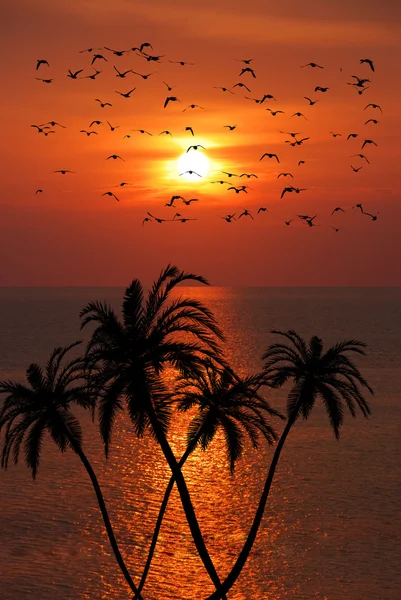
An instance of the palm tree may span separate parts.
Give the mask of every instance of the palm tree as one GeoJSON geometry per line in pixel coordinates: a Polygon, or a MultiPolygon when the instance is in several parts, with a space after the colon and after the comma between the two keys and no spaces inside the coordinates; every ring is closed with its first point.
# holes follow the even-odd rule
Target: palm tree
{"type": "MultiPolygon", "coordinates": [[[[203,370],[198,376],[184,377],[178,380],[172,401],[180,411],[187,411],[193,408],[197,408],[197,413],[190,422],[187,439],[187,447],[178,464],[181,470],[190,455],[199,443],[203,451],[207,449],[219,429],[223,431],[231,474],[234,472],[236,460],[241,456],[244,445],[244,433],[248,435],[254,448],[258,447],[259,436],[260,432],[271,446],[277,439],[277,435],[269,423],[268,418],[272,416],[284,417],[270,407],[269,403],[258,393],[260,382],[259,375],[240,378],[227,366],[218,369],[212,361],[207,361],[203,370]]],[[[138,588],[139,593],[143,589],[153,556],[162,522],[175,479],[173,474],[166,489],[157,520],[145,567],[138,588]]]]}
{"type": "MultiPolygon", "coordinates": [[[[362,393],[363,387],[373,395],[373,391],[354,363],[346,354],[353,353],[365,356],[365,344],[356,340],[346,340],[336,344],[323,353],[323,344],[320,338],[313,336],[308,345],[302,337],[292,329],[286,332],[276,331],[271,332],[283,336],[288,343],[275,343],[269,346],[263,357],[265,382],[278,389],[288,381],[292,382],[287,401],[287,422],[275,450],[258,507],[250,531],[236,562],[222,585],[224,593],[228,592],[242,571],[256,537],[261,521],[279,458],[288,434],[300,416],[304,419],[308,418],[317,399],[322,400],[335,436],[338,440],[343,422],[345,407],[354,418],[359,408],[365,418],[370,415],[370,408],[362,393]]],[[[207,600],[222,598],[217,590],[207,600]]]]}
{"type": "Polygon", "coordinates": [[[106,456],[108,455],[112,431],[116,415],[126,406],[136,434],[140,438],[148,428],[158,442],[175,479],[185,513],[197,550],[216,589],[221,590],[220,580],[207,550],[196,516],[186,483],[166,436],[172,413],[168,390],[162,376],[165,367],[172,366],[185,377],[199,373],[206,358],[222,360],[219,342],[223,337],[211,312],[198,300],[181,296],[171,300],[171,293],[179,283],[190,282],[208,283],[203,277],[182,271],[169,265],[162,272],[150,290],[145,301],[143,288],[139,280],[135,279],[125,291],[122,307],[122,319],[118,318],[110,306],[104,303],[91,302],[81,311],[82,327],[93,321],[96,326],[87,348],[86,359],[91,378],[99,390],[98,410],[100,430],[104,441],[106,456]]]}
{"type": "Polygon", "coordinates": [[[39,466],[43,437],[47,431],[61,452],[70,448],[78,455],[92,482],[113,552],[124,576],[134,594],[137,590],[122,557],[114,534],[100,486],[93,469],[82,448],[82,432],[80,424],[71,411],[71,405],[93,409],[93,396],[83,376],[83,363],[81,358],[76,358],[63,365],[63,360],[69,351],[82,342],[76,342],[64,348],[58,347],[52,352],[44,371],[35,363],[31,364],[26,371],[27,385],[11,381],[0,381],[0,394],[7,394],[0,412],[0,432],[5,431],[1,454],[1,466],[7,469],[11,453],[15,464],[18,461],[22,444],[26,463],[35,480],[39,466]]]}

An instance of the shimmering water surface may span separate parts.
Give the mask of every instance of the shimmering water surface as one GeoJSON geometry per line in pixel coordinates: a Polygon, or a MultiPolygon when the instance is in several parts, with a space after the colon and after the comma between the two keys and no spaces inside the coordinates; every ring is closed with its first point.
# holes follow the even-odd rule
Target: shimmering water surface
{"type": "MultiPolygon", "coordinates": [[[[259,536],[243,573],[228,597],[233,600],[313,600],[399,600],[401,596],[401,317],[401,289],[187,288],[180,290],[202,299],[213,309],[228,337],[228,354],[241,373],[260,369],[259,357],[273,339],[269,330],[294,328],[305,336],[319,334],[327,344],[349,337],[367,341],[369,356],[358,363],[375,390],[371,420],[347,418],[340,442],[336,442],[320,405],[308,422],[298,422],[286,442],[259,536]]],[[[87,474],[72,451],[61,456],[49,440],[45,440],[39,473],[35,483],[23,463],[0,474],[0,600],[126,600],[131,596],[112,555],[87,474]]],[[[136,582],[141,573],[159,506],[170,473],[152,438],[136,441],[124,416],[116,424],[110,459],[105,462],[97,429],[86,414],[79,414],[84,425],[85,449],[99,476],[121,548],[136,582]]],[[[216,439],[207,453],[195,452],[183,469],[211,555],[221,576],[226,575],[247,535],[272,452],[262,447],[257,451],[248,448],[233,477],[229,474],[222,439],[216,439]]],[[[0,378],[21,378],[30,361],[44,363],[54,346],[80,339],[78,312],[88,300],[107,300],[118,309],[124,290],[114,288],[0,289],[0,378]]],[[[143,595],[146,600],[199,600],[213,590],[194,549],[176,491],[171,498],[155,557],[143,595]]],[[[186,417],[180,417],[171,430],[170,441],[178,457],[185,446],[186,417]]],[[[272,393],[272,405],[283,408],[284,391],[272,393]]]]}

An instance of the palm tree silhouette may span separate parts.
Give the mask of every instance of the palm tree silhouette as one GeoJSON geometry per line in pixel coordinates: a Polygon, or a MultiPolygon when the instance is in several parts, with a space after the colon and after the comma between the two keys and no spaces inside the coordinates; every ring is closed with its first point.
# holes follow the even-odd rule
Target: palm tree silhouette
{"type": "MultiPolygon", "coordinates": [[[[287,422],[275,450],[255,517],[247,538],[234,566],[222,584],[225,594],[233,586],[247,560],[258,531],[280,455],[289,432],[299,417],[308,418],[317,399],[321,397],[336,439],[339,439],[345,408],[355,417],[359,408],[365,418],[370,415],[369,404],[362,395],[361,388],[365,388],[373,395],[373,391],[356,366],[346,354],[351,353],[364,355],[365,344],[356,340],[346,340],[336,344],[323,353],[323,343],[319,337],[313,335],[308,345],[302,337],[292,329],[285,332],[271,331],[285,338],[290,344],[274,343],[269,346],[263,357],[265,361],[264,369],[265,383],[277,389],[289,381],[293,381],[287,400],[287,422]]],[[[217,591],[208,596],[208,600],[214,600],[221,597],[217,591]]]]}
{"type": "Polygon", "coordinates": [[[151,288],[145,301],[143,288],[139,280],[135,279],[125,291],[122,307],[122,321],[118,318],[109,305],[91,301],[81,312],[82,328],[92,321],[97,325],[87,346],[86,360],[91,378],[98,389],[98,407],[100,431],[105,445],[106,456],[108,455],[114,421],[118,412],[123,410],[125,401],[135,432],[140,438],[148,428],[158,442],[175,479],[189,527],[198,552],[215,587],[221,591],[221,583],[206,547],[183,474],[169,444],[166,435],[172,414],[172,409],[169,399],[170,395],[162,378],[163,371],[168,366],[173,366],[185,377],[198,374],[206,357],[217,359],[221,356],[219,341],[224,339],[212,313],[197,299],[180,297],[171,300],[171,293],[178,284],[189,281],[209,285],[203,277],[181,271],[175,266],[167,265],[151,288]]]}
{"type": "Polygon", "coordinates": [[[94,396],[84,377],[82,358],[75,358],[63,365],[66,354],[82,342],[76,342],[64,347],[57,347],[51,354],[44,371],[39,365],[32,363],[26,371],[27,385],[11,381],[0,381],[0,394],[8,394],[0,411],[0,432],[4,427],[5,433],[1,455],[1,466],[7,469],[11,453],[15,464],[17,464],[22,444],[27,465],[30,469],[35,480],[39,464],[43,437],[47,431],[61,452],[71,448],[80,459],[91,480],[114,555],[127,582],[135,594],[137,589],[129,573],[118,547],[100,486],[94,471],[82,448],[82,430],[80,424],[71,411],[71,404],[93,410],[94,404],[94,396]]]}
{"type": "MultiPolygon", "coordinates": [[[[187,447],[178,464],[181,469],[198,444],[206,451],[219,429],[223,431],[231,474],[234,472],[236,460],[241,456],[244,445],[244,433],[248,435],[254,448],[258,448],[259,434],[264,436],[270,446],[279,438],[267,419],[272,416],[284,417],[270,406],[266,399],[259,395],[260,375],[239,378],[227,365],[220,369],[211,361],[206,361],[204,370],[197,376],[179,378],[171,401],[181,412],[196,408],[198,412],[190,422],[187,438],[187,447]]],[[[175,481],[173,473],[166,489],[157,520],[145,567],[138,588],[139,593],[143,589],[153,556],[162,522],[175,481]]]]}

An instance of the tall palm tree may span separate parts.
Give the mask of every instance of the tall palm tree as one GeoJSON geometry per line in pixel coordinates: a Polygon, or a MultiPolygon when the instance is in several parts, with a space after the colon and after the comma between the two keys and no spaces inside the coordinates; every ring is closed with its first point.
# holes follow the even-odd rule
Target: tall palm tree
{"type": "MultiPolygon", "coordinates": [[[[373,395],[373,391],[354,363],[347,354],[351,353],[365,355],[365,344],[356,340],[346,340],[336,344],[323,353],[323,341],[314,335],[307,344],[301,336],[293,330],[285,331],[271,331],[285,338],[289,344],[279,342],[270,345],[264,355],[264,374],[266,383],[278,389],[288,381],[292,383],[287,400],[287,422],[275,450],[257,510],[250,531],[236,562],[222,585],[224,593],[227,593],[241,573],[257,535],[275,472],[282,449],[291,429],[301,415],[304,420],[308,418],[318,398],[322,400],[336,439],[339,439],[345,407],[354,418],[359,408],[365,418],[370,415],[370,408],[362,393],[363,388],[373,395]]],[[[222,598],[217,590],[207,600],[222,598]]]]}
{"type": "Polygon", "coordinates": [[[96,326],[87,347],[86,362],[99,391],[98,411],[101,434],[108,454],[115,417],[126,406],[136,434],[140,437],[148,429],[156,439],[175,478],[183,507],[197,550],[216,589],[222,590],[220,581],[205,544],[184,477],[166,436],[172,413],[172,408],[168,401],[169,394],[162,375],[166,367],[173,365],[184,377],[199,373],[206,358],[222,359],[219,343],[223,338],[212,313],[199,300],[181,296],[171,299],[171,294],[178,284],[188,282],[208,283],[203,277],[182,271],[170,264],[162,272],[150,290],[145,301],[143,288],[139,280],[135,279],[125,291],[122,307],[122,319],[118,318],[110,306],[104,303],[91,302],[81,312],[82,328],[92,321],[96,326]]]}
{"type": "MultiPolygon", "coordinates": [[[[172,400],[179,410],[184,411],[196,408],[197,413],[190,422],[187,439],[187,447],[178,464],[181,469],[198,444],[206,451],[219,429],[223,432],[231,474],[234,472],[235,464],[242,454],[246,433],[255,449],[258,445],[260,432],[271,446],[279,438],[269,423],[269,417],[274,416],[284,417],[270,407],[269,403],[257,391],[260,386],[260,375],[239,378],[228,366],[219,369],[212,361],[207,361],[203,370],[198,376],[184,377],[178,380],[172,400]]],[[[153,556],[168,501],[176,479],[173,473],[166,489],[160,509],[146,563],[138,588],[139,592],[143,589],[153,556]]]]}
{"type": "Polygon", "coordinates": [[[11,381],[0,381],[0,394],[7,394],[0,412],[0,433],[4,428],[4,439],[1,452],[1,467],[7,468],[11,453],[15,464],[18,460],[22,445],[26,463],[35,480],[39,465],[43,439],[47,432],[62,453],[71,448],[80,459],[91,480],[114,555],[126,580],[132,591],[136,593],[137,589],[128,571],[118,546],[109,517],[101,489],[93,469],[82,448],[82,432],[80,424],[71,411],[71,405],[93,409],[93,396],[83,376],[83,363],[81,358],[76,358],[63,365],[63,361],[67,353],[82,342],[76,342],[66,347],[58,347],[52,352],[44,371],[38,364],[32,363],[26,371],[27,385],[11,381]]]}

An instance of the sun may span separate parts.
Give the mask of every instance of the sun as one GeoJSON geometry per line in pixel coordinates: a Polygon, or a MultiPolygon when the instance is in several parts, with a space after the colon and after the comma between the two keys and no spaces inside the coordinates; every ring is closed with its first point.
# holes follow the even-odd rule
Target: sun
{"type": "Polygon", "coordinates": [[[183,153],[177,160],[177,168],[180,179],[184,179],[188,181],[193,181],[202,179],[208,174],[210,167],[209,160],[205,154],[197,150],[193,150],[183,153]],[[188,171],[192,171],[194,173],[188,173],[188,171]]]}

